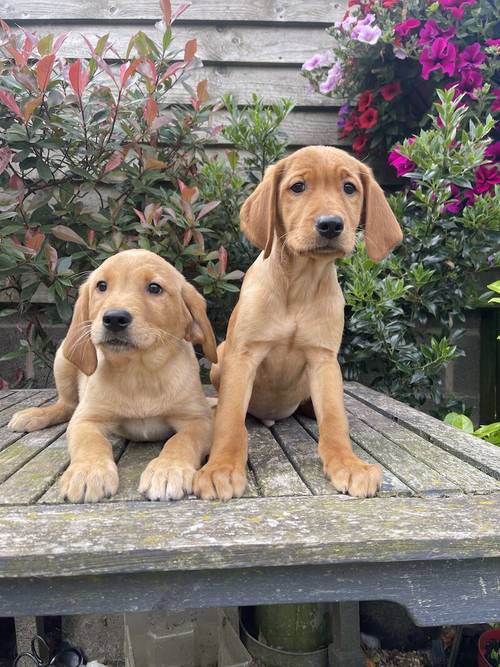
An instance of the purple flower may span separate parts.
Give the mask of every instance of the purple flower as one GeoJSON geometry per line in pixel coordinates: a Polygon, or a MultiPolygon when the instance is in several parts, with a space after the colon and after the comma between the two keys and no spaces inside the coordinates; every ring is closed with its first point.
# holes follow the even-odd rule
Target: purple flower
{"type": "Polygon", "coordinates": [[[493,162],[500,162],[500,140],[489,145],[485,151],[484,156],[493,162]]]}
{"type": "Polygon", "coordinates": [[[347,103],[345,103],[339,108],[338,115],[342,117],[348,115],[350,110],[350,105],[347,103]]]}
{"type": "Polygon", "coordinates": [[[459,70],[463,68],[470,67],[476,68],[480,66],[484,62],[486,58],[485,54],[481,52],[481,45],[476,42],[466,47],[459,55],[458,60],[458,64],[459,70]]]}
{"type": "Polygon", "coordinates": [[[322,94],[328,94],[337,86],[340,81],[342,77],[342,71],[340,63],[336,62],[330,69],[327,74],[327,78],[320,84],[319,89],[322,94]]]}
{"type": "Polygon", "coordinates": [[[343,21],[339,21],[334,24],[337,29],[341,29],[345,32],[349,32],[349,29],[352,24],[356,23],[356,18],[350,14],[348,14],[344,19],[343,21]]]}
{"type": "Polygon", "coordinates": [[[402,48],[398,46],[393,46],[393,52],[394,56],[398,59],[403,60],[407,58],[407,52],[402,48]]]}
{"type": "Polygon", "coordinates": [[[394,29],[396,34],[400,36],[400,37],[404,37],[408,36],[410,32],[420,26],[420,21],[414,18],[410,18],[405,21],[396,25],[394,29]]]}
{"type": "Polygon", "coordinates": [[[495,99],[492,104],[492,111],[495,112],[500,110],[500,88],[496,88],[498,89],[492,89],[491,92],[494,96],[495,94],[495,99]]]}
{"type": "Polygon", "coordinates": [[[475,99],[474,90],[481,87],[483,83],[483,78],[479,70],[471,67],[467,67],[461,70],[461,79],[458,86],[459,92],[464,93],[474,99],[475,99]]]}
{"type": "Polygon", "coordinates": [[[388,160],[389,164],[395,169],[398,177],[403,176],[409,172],[411,172],[416,166],[407,156],[403,155],[400,151],[400,147],[396,147],[393,151],[390,152],[388,160]]]}
{"type": "Polygon", "coordinates": [[[314,55],[302,65],[302,70],[312,71],[330,64],[331,60],[330,54],[327,52],[323,53],[318,53],[314,55]]]}
{"type": "Polygon", "coordinates": [[[439,4],[443,10],[449,10],[455,18],[462,18],[464,11],[463,7],[467,4],[475,4],[476,0],[438,0],[439,4]]]}
{"type": "Polygon", "coordinates": [[[377,26],[373,26],[364,24],[360,21],[353,29],[351,35],[352,38],[360,42],[365,43],[372,45],[377,43],[382,33],[381,29],[377,26]]]}
{"type": "Polygon", "coordinates": [[[495,185],[500,183],[500,172],[496,166],[492,165],[492,166],[483,165],[475,171],[476,181],[473,190],[474,194],[482,194],[488,192],[493,189],[495,185]]]}
{"type": "Polygon", "coordinates": [[[441,28],[434,20],[428,20],[420,31],[419,34],[419,38],[417,44],[421,46],[432,44],[435,39],[440,36],[449,38],[455,36],[455,29],[453,25],[445,29],[441,28]]]}
{"type": "Polygon", "coordinates": [[[442,71],[452,77],[455,71],[456,53],[457,53],[455,45],[443,37],[439,37],[433,42],[431,46],[426,47],[422,52],[420,56],[420,62],[422,65],[422,78],[427,81],[431,72],[441,69],[442,71]]]}
{"type": "Polygon", "coordinates": [[[485,40],[486,45],[490,47],[500,47],[500,39],[489,39],[485,40]]]}

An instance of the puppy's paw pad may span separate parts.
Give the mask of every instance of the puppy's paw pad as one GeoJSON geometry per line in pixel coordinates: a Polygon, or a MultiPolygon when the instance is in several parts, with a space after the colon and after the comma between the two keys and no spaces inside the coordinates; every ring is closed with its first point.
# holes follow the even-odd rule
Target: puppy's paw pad
{"type": "Polygon", "coordinates": [[[362,498],[374,496],[382,483],[382,472],[379,466],[366,463],[354,456],[346,458],[334,458],[327,462],[324,467],[325,474],[329,478],[333,485],[339,492],[362,498]]]}
{"type": "Polygon", "coordinates": [[[119,481],[117,468],[115,463],[110,461],[96,463],[88,462],[79,462],[71,464],[61,478],[60,485],[61,493],[65,499],[75,503],[86,502],[97,502],[105,497],[110,497],[116,493],[118,489],[119,481]]]}
{"type": "Polygon", "coordinates": [[[30,408],[15,413],[12,417],[8,424],[8,428],[13,431],[20,432],[31,432],[45,428],[48,424],[48,420],[44,413],[43,409],[37,408],[30,408]]]}
{"type": "Polygon", "coordinates": [[[178,461],[171,461],[158,457],[150,462],[142,474],[138,488],[139,492],[150,500],[177,500],[192,492],[193,478],[196,471],[191,465],[178,461]]]}
{"type": "Polygon", "coordinates": [[[218,499],[226,501],[234,497],[241,497],[245,491],[247,483],[245,470],[231,464],[219,464],[208,462],[201,470],[196,473],[193,486],[194,492],[197,496],[203,499],[210,500],[218,499]]]}

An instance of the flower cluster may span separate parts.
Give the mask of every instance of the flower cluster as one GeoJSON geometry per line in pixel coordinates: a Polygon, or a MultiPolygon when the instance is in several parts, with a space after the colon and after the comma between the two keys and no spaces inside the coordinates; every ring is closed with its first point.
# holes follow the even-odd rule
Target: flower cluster
{"type": "Polygon", "coordinates": [[[428,122],[427,116],[436,98],[435,89],[454,87],[456,96],[464,94],[462,104],[494,112],[500,111],[500,90],[493,87],[500,49],[500,40],[495,37],[495,12],[492,4],[486,0],[439,0],[433,3],[424,3],[414,0],[404,3],[399,0],[349,0],[349,7],[343,18],[328,30],[336,40],[331,52],[315,55],[303,65],[303,73],[311,81],[313,89],[323,94],[347,99],[348,104],[341,107],[338,122],[342,137],[348,139],[355,152],[377,151],[385,152],[396,142],[410,135],[428,122]]]}

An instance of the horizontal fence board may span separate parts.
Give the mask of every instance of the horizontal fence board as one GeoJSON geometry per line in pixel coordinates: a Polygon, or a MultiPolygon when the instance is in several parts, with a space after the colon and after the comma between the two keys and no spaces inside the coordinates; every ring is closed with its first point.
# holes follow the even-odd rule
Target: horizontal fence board
{"type": "MultiPolygon", "coordinates": [[[[184,45],[188,39],[196,38],[198,45],[197,56],[206,62],[228,62],[282,64],[292,64],[299,68],[315,51],[328,49],[334,42],[322,27],[284,27],[279,30],[279,40],[275,28],[268,26],[235,26],[229,25],[213,27],[199,24],[193,26],[179,25],[174,28],[172,50],[181,50],[181,59],[184,45]]],[[[83,38],[82,34],[95,45],[99,36],[109,33],[109,42],[121,58],[125,58],[130,38],[140,29],[157,42],[161,43],[162,32],[153,26],[140,28],[137,24],[116,25],[88,24],[76,26],[70,23],[45,24],[41,26],[29,23],[23,23],[23,28],[43,35],[51,33],[56,35],[67,33],[67,37],[58,54],[66,58],[86,58],[90,56],[89,49],[83,38]]],[[[108,53],[109,58],[116,58],[113,54],[108,53]]]]}
{"type": "MultiPolygon", "coordinates": [[[[223,22],[318,23],[328,26],[340,18],[345,10],[346,3],[329,0],[312,0],[308,2],[298,2],[294,0],[254,0],[250,3],[239,0],[192,0],[191,6],[182,16],[178,23],[189,21],[223,22]]],[[[66,20],[85,21],[89,19],[107,20],[114,22],[128,20],[139,22],[161,19],[159,0],[88,0],[14,0],[7,0],[3,5],[3,19],[19,21],[34,20],[66,20]]],[[[174,10],[183,3],[173,2],[174,10]]]]}

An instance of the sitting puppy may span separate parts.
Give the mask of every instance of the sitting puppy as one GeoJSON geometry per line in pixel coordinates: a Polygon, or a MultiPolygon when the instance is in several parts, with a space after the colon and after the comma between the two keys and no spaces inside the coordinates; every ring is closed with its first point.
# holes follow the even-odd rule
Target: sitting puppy
{"type": "Polygon", "coordinates": [[[171,265],[157,255],[144,250],[129,250],[110,257],[93,272],[81,287],[68,333],[57,353],[54,368],[58,399],[54,405],[20,411],[14,415],[8,427],[16,431],[33,431],[71,419],[67,431],[71,464],[60,480],[63,496],[73,502],[94,502],[117,492],[119,479],[108,436],[112,433],[134,440],[163,440],[176,431],[158,457],[149,463],[141,477],[139,490],[151,500],[177,499],[191,492],[193,476],[208,453],[212,434],[211,410],[203,393],[192,343],[200,343],[207,357],[215,362],[217,358],[215,337],[207,317],[204,298],[171,265]]]}
{"type": "Polygon", "coordinates": [[[266,423],[290,416],[301,403],[311,398],[319,428],[319,453],[326,473],[338,491],[361,497],[374,495],[382,481],[379,466],[366,464],[353,454],[343,399],[342,375],[337,359],[344,323],[344,300],[336,276],[335,260],[349,255],[354,250],[357,225],[363,221],[367,251],[373,260],[382,260],[402,239],[401,230],[381,190],[367,167],[341,150],[320,146],[301,149],[268,169],[262,182],[244,204],[241,211],[241,229],[250,241],[263,251],[246,274],[238,303],[230,318],[226,340],[218,349],[219,364],[212,367],[211,380],[220,392],[214,427],[214,441],[208,463],[195,475],[194,492],[204,499],[240,497],[246,485],[247,433],[245,427],[246,410],[266,423]]]}

